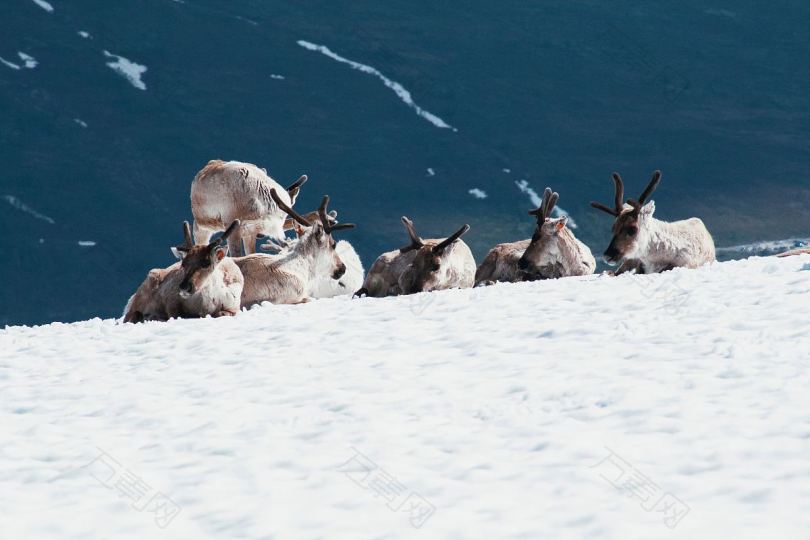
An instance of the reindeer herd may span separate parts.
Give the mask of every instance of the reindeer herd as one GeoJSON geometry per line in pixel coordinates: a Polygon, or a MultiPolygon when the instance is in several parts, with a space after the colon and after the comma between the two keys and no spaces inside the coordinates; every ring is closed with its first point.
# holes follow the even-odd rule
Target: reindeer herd
{"type": "MultiPolygon", "coordinates": [[[[329,197],[325,195],[318,209],[302,215],[292,208],[307,176],[303,176],[285,189],[268,175],[266,170],[249,163],[212,160],[195,176],[190,189],[193,230],[187,221],[183,223],[184,242],[171,249],[179,261],[166,269],[153,269],[126,304],[123,322],[230,316],[258,303],[293,304],[342,295],[382,297],[448,289],[594,274],[597,264],[589,248],[567,227],[567,216],[551,217],[560,195],[546,187],[540,207],[529,212],[537,220],[533,238],[493,246],[478,268],[468,245],[460,238],[471,228],[465,224],[449,237],[422,239],[407,216],[401,219],[410,241],[407,246],[383,253],[375,260],[365,277],[361,261],[353,247],[346,240],[335,241],[332,233],[356,227],[349,223],[338,223],[336,211],[327,211],[329,197]],[[258,238],[266,238],[260,249],[270,253],[256,253],[258,238]],[[218,231],[225,231],[219,238],[211,240],[218,231]],[[287,237],[286,231],[293,231],[294,238],[287,237]]],[[[602,259],[610,265],[619,265],[615,273],[658,273],[678,267],[694,268],[716,260],[713,240],[700,218],[665,223],[653,217],[654,202],[648,200],[662,178],[657,170],[638,199],[624,199],[624,184],[619,174],[613,173],[615,192],[613,207],[592,201],[591,206],[614,216],[613,237],[602,259]]]]}

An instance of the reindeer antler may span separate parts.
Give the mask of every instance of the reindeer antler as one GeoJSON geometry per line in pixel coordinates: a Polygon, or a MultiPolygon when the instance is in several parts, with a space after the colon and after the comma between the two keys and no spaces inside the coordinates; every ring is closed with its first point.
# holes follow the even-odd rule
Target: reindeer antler
{"type": "Polygon", "coordinates": [[[334,224],[334,218],[331,218],[331,214],[326,211],[330,198],[328,195],[324,195],[322,202],[317,211],[324,229],[327,234],[330,234],[335,231],[354,228],[357,225],[350,223],[346,223],[334,224]]]}
{"type": "Polygon", "coordinates": [[[541,204],[537,209],[529,211],[528,214],[536,216],[538,225],[542,225],[550,215],[556,204],[559,199],[559,195],[557,192],[553,192],[550,187],[546,186],[541,204]]]}
{"type": "Polygon", "coordinates": [[[660,170],[655,170],[653,173],[649,183],[639,198],[638,201],[640,205],[644,205],[649,197],[657,187],[660,182],[662,174],[660,170]]]}
{"type": "Polygon", "coordinates": [[[415,249],[419,249],[424,246],[424,242],[422,240],[415,231],[412,220],[405,216],[401,217],[402,222],[405,227],[410,239],[411,243],[399,249],[402,254],[415,249]]]}
{"type": "Polygon", "coordinates": [[[291,199],[294,200],[300,191],[301,186],[305,183],[308,179],[307,175],[302,175],[293,184],[289,185],[286,189],[291,199]]]}
{"type": "Polygon", "coordinates": [[[274,188],[270,190],[271,198],[275,201],[279,208],[289,215],[301,224],[307,227],[311,227],[313,225],[302,216],[296,212],[290,207],[281,200],[278,195],[274,188]]]}
{"type": "Polygon", "coordinates": [[[620,215],[623,209],[624,185],[622,179],[618,173],[614,172],[612,176],[615,185],[614,208],[612,209],[601,203],[594,201],[590,203],[592,207],[603,211],[617,217],[620,215]]]}
{"type": "Polygon", "coordinates": [[[433,247],[432,250],[435,253],[441,253],[445,249],[451,244],[457,240],[470,229],[470,225],[465,224],[457,231],[452,235],[447,238],[440,243],[433,247]]]}
{"type": "Polygon", "coordinates": [[[234,220],[220,237],[210,242],[207,247],[210,250],[215,248],[219,246],[224,242],[225,242],[230,235],[239,228],[240,224],[240,220],[234,220]]]}
{"type": "Polygon", "coordinates": [[[300,188],[308,179],[308,175],[301,175],[298,180],[297,180],[292,184],[290,185],[285,189],[289,192],[294,189],[300,188]]]}

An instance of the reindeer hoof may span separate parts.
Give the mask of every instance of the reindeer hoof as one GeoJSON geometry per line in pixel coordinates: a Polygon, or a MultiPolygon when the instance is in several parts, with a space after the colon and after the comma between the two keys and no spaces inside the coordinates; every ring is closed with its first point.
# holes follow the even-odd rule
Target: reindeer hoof
{"type": "Polygon", "coordinates": [[[368,289],[364,288],[361,288],[353,294],[352,298],[361,298],[368,295],[368,289]]]}

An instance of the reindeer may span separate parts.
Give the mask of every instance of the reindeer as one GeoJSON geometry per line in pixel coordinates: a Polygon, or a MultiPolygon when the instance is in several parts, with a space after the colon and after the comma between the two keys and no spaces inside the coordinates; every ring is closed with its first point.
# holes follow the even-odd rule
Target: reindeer
{"type": "Polygon", "coordinates": [[[252,164],[233,161],[212,160],[195,176],[191,186],[191,203],[194,220],[194,237],[198,243],[207,244],[214,233],[225,228],[225,224],[237,219],[241,222],[239,234],[230,237],[228,243],[232,256],[238,256],[244,245],[245,254],[255,253],[256,239],[261,235],[281,241],[284,237],[283,227],[285,215],[271,198],[270,191],[276,189],[281,200],[288,206],[293,206],[301,187],[307,180],[307,176],[303,175],[285,190],[262,169],[252,164]]]}
{"type": "Polygon", "coordinates": [[[528,213],[536,217],[537,223],[536,231],[531,239],[496,245],[488,254],[476,271],[475,282],[476,286],[492,284],[496,282],[518,282],[590,274],[594,272],[596,263],[588,247],[578,240],[566,226],[568,219],[566,215],[552,220],[550,216],[560,195],[546,187],[540,207],[528,213]]]}
{"type": "Polygon", "coordinates": [[[518,269],[536,279],[554,279],[563,277],[588,275],[593,274],[596,268],[596,262],[589,248],[574,236],[573,232],[567,227],[568,217],[564,215],[557,218],[549,217],[559,198],[559,194],[547,187],[544,193],[543,203],[538,209],[528,212],[537,218],[537,227],[529,245],[518,262],[518,269]]]}
{"type": "MultiPolygon", "coordinates": [[[[346,271],[340,279],[336,280],[329,275],[317,276],[311,284],[309,296],[316,299],[347,295],[351,294],[363,284],[364,272],[362,263],[353,246],[347,240],[339,240],[336,245],[335,250],[337,254],[346,267],[346,271]]],[[[308,229],[290,217],[285,224],[285,230],[294,229],[297,238],[283,246],[269,242],[260,246],[261,250],[280,252],[291,247],[306,233],[308,229]]],[[[321,219],[317,210],[304,215],[305,219],[310,222],[321,219]]],[[[337,223],[337,212],[333,210],[326,214],[331,226],[337,223]]]]}
{"type": "Polygon", "coordinates": [[[661,180],[661,171],[655,170],[647,186],[638,199],[629,199],[623,204],[624,184],[618,173],[614,172],[612,176],[615,186],[614,209],[598,202],[591,202],[591,206],[615,217],[612,240],[603,256],[604,261],[612,266],[621,263],[615,275],[634,270],[638,273],[658,273],[678,267],[695,268],[716,260],[714,241],[700,218],[669,222],[660,221],[653,217],[655,206],[654,201],[646,202],[661,180]]]}
{"type": "Polygon", "coordinates": [[[239,220],[234,220],[221,237],[205,245],[194,245],[188,222],[184,222],[184,243],[171,249],[181,261],[167,268],[150,270],[146,279],[129,300],[125,308],[123,322],[140,322],[148,320],[167,320],[174,317],[234,316],[239,310],[243,284],[243,275],[231,258],[226,258],[228,248],[220,246],[239,228],[239,220]]]}
{"type": "Polygon", "coordinates": [[[402,220],[410,239],[410,244],[398,250],[384,253],[376,260],[370,269],[362,288],[354,295],[378,297],[454,288],[469,288],[474,284],[475,262],[469,247],[459,238],[470,229],[466,224],[448,238],[424,240],[417,235],[410,219],[403,215],[402,220]]]}
{"type": "Polygon", "coordinates": [[[282,210],[307,229],[299,239],[276,255],[253,254],[233,259],[244,275],[245,285],[242,292],[241,302],[242,308],[266,301],[276,304],[295,304],[309,301],[314,284],[321,276],[328,276],[338,281],[346,271],[346,266],[338,255],[332,233],[339,230],[355,228],[354,224],[332,224],[326,211],[330,198],[325,195],[318,211],[320,222],[311,222],[296,212],[283,201],[275,189],[271,189],[271,197],[282,210]]]}
{"type": "Polygon", "coordinates": [[[806,254],[810,254],[810,247],[805,247],[803,248],[796,248],[777,254],[776,257],[784,258],[785,257],[806,254]]]}

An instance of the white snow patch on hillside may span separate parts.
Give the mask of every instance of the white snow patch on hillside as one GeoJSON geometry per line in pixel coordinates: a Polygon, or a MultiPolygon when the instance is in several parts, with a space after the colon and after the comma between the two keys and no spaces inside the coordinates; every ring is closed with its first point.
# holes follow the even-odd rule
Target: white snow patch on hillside
{"type": "Polygon", "coordinates": [[[80,126],[87,129],[88,125],[86,122],[79,118],[74,118],[73,121],[80,126]]]}
{"type": "Polygon", "coordinates": [[[0,62],[1,62],[8,67],[15,70],[28,69],[34,69],[38,64],[35,58],[21,51],[16,52],[21,61],[22,59],[22,65],[15,63],[0,57],[0,62]]]}
{"type": "Polygon", "coordinates": [[[7,60],[5,58],[1,57],[0,58],[0,62],[1,62],[8,67],[15,70],[20,70],[21,66],[17,64],[7,60]]]}
{"type": "Polygon", "coordinates": [[[79,31],[77,32],[79,36],[85,39],[89,39],[91,36],[89,32],[85,31],[79,31]]]}
{"type": "Polygon", "coordinates": [[[286,78],[282,75],[278,74],[272,74],[269,76],[273,79],[279,80],[283,80],[286,78]]]}
{"type": "Polygon", "coordinates": [[[23,202],[15,196],[7,194],[2,198],[9,204],[16,209],[26,213],[36,218],[51,224],[55,224],[55,220],[37,211],[23,202]]]}
{"type": "Polygon", "coordinates": [[[454,131],[459,131],[434,114],[423,109],[415,103],[409,91],[404,88],[401,84],[388,78],[374,67],[350,60],[335,53],[325,46],[316,44],[303,40],[299,40],[297,44],[306,49],[318,52],[338,62],[347,64],[354,69],[374,76],[378,78],[399,97],[402,101],[416,112],[416,114],[425,119],[436,127],[450,129],[454,131]]]}
{"type": "MultiPolygon", "coordinates": [[[[519,188],[519,190],[529,196],[530,201],[535,208],[539,208],[542,202],[542,197],[534,189],[530,187],[527,180],[523,179],[515,181],[515,185],[519,188]]],[[[567,216],[568,218],[567,226],[572,229],[577,229],[577,224],[568,212],[563,209],[557,204],[552,211],[552,217],[558,217],[567,216]]]]}
{"type": "Polygon", "coordinates": [[[436,173],[435,173],[434,169],[429,167],[429,168],[426,169],[427,175],[431,177],[434,176],[435,176],[436,173]]]}
{"type": "Polygon", "coordinates": [[[80,240],[79,242],[78,240],[78,245],[84,247],[92,247],[96,245],[95,241],[84,240],[80,240]]]}
{"type": "Polygon", "coordinates": [[[35,58],[23,52],[19,51],[18,55],[24,63],[24,67],[28,69],[34,69],[38,64],[35,58]]]}
{"type": "Polygon", "coordinates": [[[142,79],[143,74],[147,71],[148,67],[136,63],[124,57],[113,54],[105,50],[104,55],[109,58],[113,58],[116,60],[106,63],[106,65],[128,80],[135,88],[142,90],[146,90],[146,86],[142,79]]]}
{"type": "Polygon", "coordinates": [[[283,538],[490,539],[718,539],[805,538],[810,526],[810,333],[807,307],[810,296],[810,255],[779,259],[756,258],[646,276],[572,278],[382,299],[331,299],[295,306],[265,306],[228,318],[123,325],[101,320],[0,330],[0,425],[4,426],[0,470],[4,537],[42,540],[283,538]]]}
{"type": "Polygon", "coordinates": [[[758,242],[747,244],[716,248],[717,253],[758,254],[764,255],[769,254],[778,254],[792,249],[809,246],[810,244],[810,238],[790,238],[788,239],[758,242]]]}
{"type": "Polygon", "coordinates": [[[487,198],[487,193],[484,191],[478,188],[473,188],[469,190],[467,192],[475,198],[479,199],[483,199],[487,198]]]}
{"type": "Polygon", "coordinates": [[[34,3],[46,11],[50,13],[54,11],[53,5],[48,2],[44,0],[32,0],[34,3]]]}

